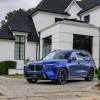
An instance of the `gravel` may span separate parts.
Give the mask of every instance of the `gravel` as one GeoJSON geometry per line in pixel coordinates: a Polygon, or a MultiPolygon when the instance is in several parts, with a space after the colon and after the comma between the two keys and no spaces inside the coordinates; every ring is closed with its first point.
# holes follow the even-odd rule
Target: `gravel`
{"type": "Polygon", "coordinates": [[[30,84],[24,79],[7,78],[7,77],[0,76],[0,100],[100,100],[100,91],[95,89],[94,87],[97,83],[98,85],[98,81],[87,82],[81,79],[80,80],[76,80],[70,81],[65,85],[58,85],[50,81],[40,81],[36,84],[30,84]]]}

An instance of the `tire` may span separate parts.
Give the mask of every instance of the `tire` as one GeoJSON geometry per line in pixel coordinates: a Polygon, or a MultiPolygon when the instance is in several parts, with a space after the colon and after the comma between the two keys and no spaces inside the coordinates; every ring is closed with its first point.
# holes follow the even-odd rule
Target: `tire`
{"type": "Polygon", "coordinates": [[[92,81],[94,77],[94,69],[90,69],[88,73],[87,77],[85,77],[85,80],[88,81],[92,81]]]}
{"type": "Polygon", "coordinates": [[[38,80],[36,79],[28,78],[26,79],[28,83],[37,83],[38,80]]]}
{"type": "Polygon", "coordinates": [[[57,79],[57,83],[61,85],[63,85],[67,83],[68,73],[66,69],[63,68],[59,70],[57,79]]]}

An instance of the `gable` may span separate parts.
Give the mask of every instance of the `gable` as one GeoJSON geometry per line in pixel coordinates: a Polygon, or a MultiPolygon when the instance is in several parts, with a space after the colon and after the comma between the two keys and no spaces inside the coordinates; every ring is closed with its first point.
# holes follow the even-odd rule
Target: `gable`
{"type": "Polygon", "coordinates": [[[65,10],[66,13],[70,8],[74,6],[79,10],[81,10],[80,6],[79,6],[75,0],[72,0],[72,1],[65,10]]]}
{"type": "Polygon", "coordinates": [[[77,18],[77,14],[81,11],[81,9],[78,4],[77,4],[75,0],[73,0],[70,4],[66,9],[66,10],[64,11],[69,13],[71,18],[77,18]]]}

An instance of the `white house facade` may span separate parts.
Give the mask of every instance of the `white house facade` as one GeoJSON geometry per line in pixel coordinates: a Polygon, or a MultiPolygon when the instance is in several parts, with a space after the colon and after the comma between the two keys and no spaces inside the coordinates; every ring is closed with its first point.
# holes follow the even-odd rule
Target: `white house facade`
{"type": "Polygon", "coordinates": [[[50,0],[43,0],[36,8],[32,13],[31,15],[36,27],[37,31],[41,34],[40,37],[40,56],[41,58],[47,55],[50,51],[58,49],[84,49],[90,52],[95,60],[97,66],[99,67],[100,63],[100,31],[99,33],[100,22],[96,19],[98,19],[100,14],[98,13],[100,12],[98,6],[97,8],[97,3],[99,6],[100,0],[95,1],[91,0],[83,0],[79,1],[73,0],[66,0],[66,3],[65,0],[54,0],[56,1],[50,0]],[[75,37],[77,37],[82,39],[84,43],[80,45],[84,45],[82,46],[77,46],[81,44],[79,43],[74,44],[79,40],[76,39],[75,41],[75,37]],[[61,8],[62,6],[63,10],[59,8],[61,8]],[[85,15],[88,15],[89,13],[89,17],[85,15]],[[89,6],[87,6],[87,2],[89,6]],[[95,13],[93,12],[95,9],[95,13]],[[85,16],[87,17],[85,18],[84,18],[85,16]],[[91,3],[92,1],[92,5],[91,3]],[[55,8],[54,6],[55,4],[55,8]],[[52,10],[53,8],[53,12],[52,10]],[[84,11],[85,9],[85,13],[84,11]],[[75,46],[76,44],[76,48],[75,46]],[[87,22],[88,21],[90,22],[87,22]]]}
{"type": "MultiPolygon", "coordinates": [[[[76,49],[75,46],[75,42],[78,40],[76,39],[75,38],[76,35],[78,38],[78,35],[80,39],[83,39],[84,43],[85,44],[80,44],[83,45],[88,48],[89,45],[89,49],[95,61],[97,66],[99,66],[99,41],[98,43],[99,39],[99,28],[95,27],[92,25],[88,25],[84,23],[74,22],[74,25],[73,22],[69,21],[62,21],[60,22],[59,22],[41,31],[41,41],[40,39],[41,43],[40,41],[41,45],[41,57],[43,56],[44,52],[46,52],[48,49],[48,47],[46,48],[43,47],[45,43],[44,44],[44,39],[48,38],[46,37],[51,37],[51,50],[56,50],[56,49],[60,50],[58,49],[67,50],[65,49],[69,50],[76,49]],[[88,39],[90,38],[91,40],[87,40],[87,41],[82,38],[84,37],[86,37],[88,39]],[[88,44],[89,41],[93,42],[91,43],[93,44],[88,44]],[[94,34],[95,33],[97,34],[94,34]]],[[[81,46],[80,47],[81,49],[81,46]]]]}
{"type": "Polygon", "coordinates": [[[80,1],[72,0],[42,0],[38,6],[30,13],[23,12],[19,12],[6,24],[4,26],[0,31],[0,46],[2,47],[0,50],[0,60],[13,60],[17,61],[17,69],[23,69],[24,63],[25,60],[28,59],[33,60],[37,60],[45,56],[50,52],[53,50],[60,49],[68,50],[75,49],[83,49],[89,51],[93,57],[96,63],[96,66],[99,67],[100,65],[100,24],[99,20],[100,16],[100,0],[78,0],[80,1]]]}
{"type": "Polygon", "coordinates": [[[0,61],[10,60],[18,62],[17,63],[17,64],[16,68],[19,69],[23,69],[25,61],[28,60],[37,60],[38,58],[38,48],[39,40],[37,32],[34,26],[34,24],[31,17],[29,17],[27,13],[22,11],[20,11],[16,13],[16,15],[11,18],[2,28],[0,32],[0,47],[1,45],[0,54],[0,61]]]}

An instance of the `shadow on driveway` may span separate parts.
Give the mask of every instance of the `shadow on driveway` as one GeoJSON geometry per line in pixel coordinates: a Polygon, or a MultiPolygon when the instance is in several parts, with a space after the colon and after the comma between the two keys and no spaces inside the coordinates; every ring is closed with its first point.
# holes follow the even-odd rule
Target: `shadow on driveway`
{"type": "MultiPolygon", "coordinates": [[[[39,81],[35,84],[39,84],[40,86],[40,84],[45,85],[59,85],[54,81],[47,80],[49,81],[45,80],[47,81],[40,81],[42,80],[39,81]]],[[[84,81],[86,80],[78,79],[74,80],[76,79],[72,80],[67,80],[69,81],[65,84],[76,83],[86,82],[84,81]]]]}

